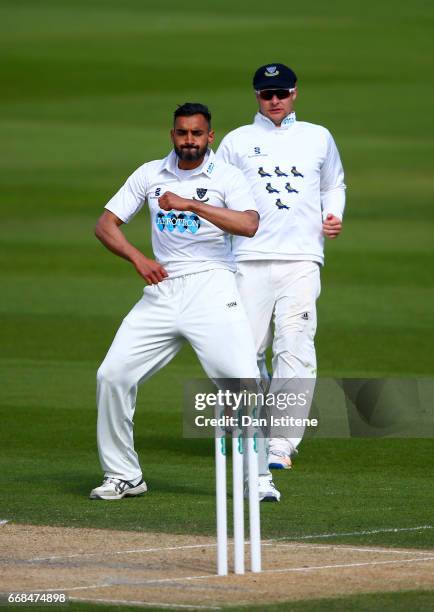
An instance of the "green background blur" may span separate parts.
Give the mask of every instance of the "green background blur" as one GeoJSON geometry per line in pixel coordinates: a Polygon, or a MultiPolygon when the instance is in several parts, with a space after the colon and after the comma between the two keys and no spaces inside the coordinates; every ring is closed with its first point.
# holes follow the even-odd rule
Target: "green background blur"
{"type": "MultiPolygon", "coordinates": [[[[23,521],[212,532],[213,526],[212,454],[208,445],[180,439],[182,385],[185,378],[201,376],[201,368],[189,347],[141,390],[136,419],[136,444],[155,495],[145,499],[146,517],[136,502],[110,508],[89,503],[85,496],[100,478],[95,445],[94,375],[123,316],[140,297],[143,283],[129,264],[105,251],[93,236],[93,226],[105,203],[139,164],[168,154],[171,117],[177,104],[196,100],[211,106],[218,142],[228,130],[251,121],[256,109],[250,81],[255,68],[267,62],[287,62],[299,75],[298,119],[328,126],[338,143],[346,172],[347,210],[342,237],[327,244],[317,339],[319,374],[330,376],[433,375],[434,277],[433,137],[433,71],[432,46],[434,7],[432,1],[298,2],[173,2],[70,0],[0,0],[1,95],[0,102],[1,175],[1,395],[0,470],[5,487],[0,504],[0,517],[23,521]]],[[[299,503],[292,510],[291,534],[329,529],[347,531],[381,525],[426,524],[433,495],[423,480],[434,450],[430,441],[341,441],[336,444],[309,440],[290,479],[278,476],[280,489],[296,488],[299,503]],[[366,456],[376,456],[375,466],[366,464],[366,456]],[[343,505],[326,496],[331,489],[343,505]],[[412,461],[395,468],[411,453],[412,461]],[[369,495],[360,496],[369,482],[369,495]]],[[[144,210],[125,231],[134,243],[150,255],[148,214],[144,210]]],[[[288,534],[287,508],[264,512],[264,533],[288,534]]]]}
{"type": "MultiPolygon", "coordinates": [[[[251,121],[256,109],[250,79],[257,65],[278,60],[293,66],[299,76],[298,118],[326,125],[335,136],[345,166],[348,202],[344,233],[339,241],[328,245],[319,310],[318,350],[320,374],[431,374],[434,314],[433,263],[433,60],[429,54],[434,10],[431,2],[342,2],[278,3],[269,8],[260,3],[217,2],[207,9],[203,2],[149,2],[55,1],[27,2],[2,0],[0,14],[2,60],[0,118],[3,293],[2,312],[6,325],[2,357],[74,360],[101,359],[121,316],[139,296],[142,282],[125,263],[102,251],[92,234],[93,225],[104,204],[138,165],[168,153],[171,116],[178,103],[201,100],[212,108],[218,142],[228,130],[251,121]]],[[[140,214],[128,235],[149,254],[147,213],[140,214]]]]}

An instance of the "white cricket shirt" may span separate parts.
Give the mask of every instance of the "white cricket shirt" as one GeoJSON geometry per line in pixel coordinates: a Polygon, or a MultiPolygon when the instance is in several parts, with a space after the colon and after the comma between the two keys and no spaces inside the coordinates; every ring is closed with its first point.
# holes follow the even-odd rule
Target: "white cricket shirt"
{"type": "Polygon", "coordinates": [[[216,159],[213,152],[209,151],[202,165],[192,170],[184,171],[178,168],[178,157],[173,150],[165,159],[148,162],[139,167],[104,207],[113,213],[126,224],[136,215],[146,201],[149,206],[152,228],[152,245],[155,258],[166,269],[170,278],[221,267],[235,272],[236,268],[231,250],[231,241],[229,235],[211,223],[190,212],[172,211],[167,212],[159,208],[158,200],[167,190],[185,198],[198,200],[220,208],[225,207],[239,211],[258,210],[246,180],[241,171],[234,167],[216,159]]]}
{"type": "Polygon", "coordinates": [[[295,113],[291,113],[278,129],[265,115],[257,113],[253,124],[241,127],[231,132],[222,140],[216,156],[242,170],[250,185],[261,217],[259,228],[254,238],[233,237],[233,249],[236,261],[269,259],[292,260],[310,260],[324,264],[324,237],[321,223],[329,212],[342,219],[345,203],[344,173],[338,151],[330,132],[322,126],[296,121],[295,113]]]}

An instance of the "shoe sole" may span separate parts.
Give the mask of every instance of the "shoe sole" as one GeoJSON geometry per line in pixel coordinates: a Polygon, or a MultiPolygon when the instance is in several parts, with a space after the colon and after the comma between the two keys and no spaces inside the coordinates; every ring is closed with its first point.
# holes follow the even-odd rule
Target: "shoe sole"
{"type": "Polygon", "coordinates": [[[275,503],[279,502],[280,500],[273,496],[268,496],[266,497],[262,497],[264,498],[260,499],[260,502],[275,503]]]}
{"type": "Polygon", "coordinates": [[[94,494],[89,496],[90,498],[95,500],[114,501],[119,500],[125,497],[129,496],[134,497],[142,495],[147,492],[147,488],[146,484],[142,483],[142,484],[136,487],[115,496],[107,496],[94,494]]]}
{"type": "Polygon", "coordinates": [[[269,469],[284,469],[288,470],[292,468],[292,464],[290,465],[284,465],[280,463],[270,463],[269,465],[269,469]]]}

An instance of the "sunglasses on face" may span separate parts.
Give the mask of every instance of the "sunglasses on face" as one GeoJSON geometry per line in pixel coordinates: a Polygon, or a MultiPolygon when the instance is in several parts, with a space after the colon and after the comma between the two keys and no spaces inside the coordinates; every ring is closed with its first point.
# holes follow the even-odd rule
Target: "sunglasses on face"
{"type": "Polygon", "coordinates": [[[261,90],[257,92],[259,96],[262,100],[271,100],[275,96],[280,100],[288,98],[294,91],[294,89],[268,89],[266,90],[261,90]]]}

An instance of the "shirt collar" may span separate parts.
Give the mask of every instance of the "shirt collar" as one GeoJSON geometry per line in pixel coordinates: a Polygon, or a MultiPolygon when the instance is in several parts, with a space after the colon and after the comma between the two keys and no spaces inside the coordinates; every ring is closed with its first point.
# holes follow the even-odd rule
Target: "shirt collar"
{"type": "MultiPolygon", "coordinates": [[[[191,175],[195,175],[204,174],[209,177],[210,177],[215,167],[215,156],[214,152],[209,148],[207,153],[202,164],[196,168],[194,170],[191,175]]],[[[177,175],[178,163],[178,157],[173,149],[163,161],[162,164],[162,170],[166,170],[172,174],[177,175]]]]}
{"type": "Polygon", "coordinates": [[[256,113],[254,120],[254,124],[268,130],[273,129],[287,129],[291,127],[296,121],[296,115],[294,111],[293,111],[283,119],[280,127],[276,128],[275,124],[267,117],[259,112],[256,113]]]}

